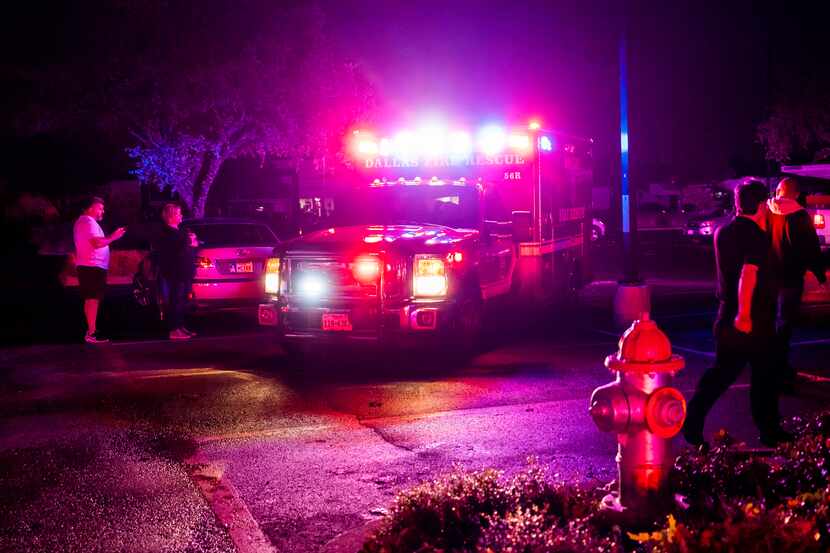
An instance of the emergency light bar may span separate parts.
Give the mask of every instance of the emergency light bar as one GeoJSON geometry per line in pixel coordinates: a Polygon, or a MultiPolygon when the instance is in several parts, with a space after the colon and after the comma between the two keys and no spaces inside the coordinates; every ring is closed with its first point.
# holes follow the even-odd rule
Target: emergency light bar
{"type": "Polygon", "coordinates": [[[352,155],[359,159],[379,157],[389,157],[404,161],[445,157],[461,159],[477,154],[491,156],[505,153],[528,154],[532,151],[535,144],[545,151],[552,151],[552,142],[550,137],[537,135],[542,126],[536,121],[532,121],[526,130],[513,129],[509,130],[497,125],[487,125],[474,134],[460,128],[452,130],[435,126],[422,128],[417,131],[405,129],[390,136],[377,137],[373,133],[360,130],[354,131],[350,147],[352,155]]]}

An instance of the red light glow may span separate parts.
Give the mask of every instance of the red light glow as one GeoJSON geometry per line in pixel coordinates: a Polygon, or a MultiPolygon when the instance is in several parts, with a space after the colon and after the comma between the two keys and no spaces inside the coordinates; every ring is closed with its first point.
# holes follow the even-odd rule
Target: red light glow
{"type": "Polygon", "coordinates": [[[196,258],[196,263],[199,268],[206,269],[210,269],[215,267],[213,261],[209,258],[200,256],[196,258]]]}
{"type": "Polygon", "coordinates": [[[362,283],[374,282],[378,277],[380,273],[380,265],[377,259],[371,258],[358,258],[353,265],[353,272],[355,279],[362,283]]]}

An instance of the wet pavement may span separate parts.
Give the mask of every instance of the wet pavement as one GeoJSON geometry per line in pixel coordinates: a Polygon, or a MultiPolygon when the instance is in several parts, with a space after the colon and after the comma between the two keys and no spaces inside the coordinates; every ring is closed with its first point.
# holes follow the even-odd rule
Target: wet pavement
{"type": "MultiPolygon", "coordinates": [[[[600,280],[585,291],[578,311],[556,311],[548,320],[517,329],[500,328],[480,355],[463,366],[453,365],[428,352],[390,360],[371,355],[332,354],[309,366],[291,365],[270,337],[242,315],[214,316],[197,321],[200,337],[184,344],[132,335],[98,349],[78,343],[11,347],[0,351],[0,551],[352,551],[390,505],[396,491],[459,467],[470,469],[494,467],[510,472],[522,468],[532,455],[559,478],[601,485],[614,477],[615,437],[597,431],[586,411],[592,389],[611,380],[601,361],[615,349],[619,333],[609,318],[614,282],[600,280]]],[[[653,315],[688,363],[676,384],[689,397],[702,371],[712,363],[710,329],[714,308],[711,282],[702,279],[683,281],[654,279],[653,315]]],[[[805,376],[798,395],[782,398],[783,413],[791,417],[825,407],[830,396],[830,344],[827,314],[816,313],[795,336],[794,361],[805,376]]],[[[751,446],[759,443],[749,414],[748,381],[746,373],[716,406],[707,423],[707,434],[724,427],[751,446]]]]}

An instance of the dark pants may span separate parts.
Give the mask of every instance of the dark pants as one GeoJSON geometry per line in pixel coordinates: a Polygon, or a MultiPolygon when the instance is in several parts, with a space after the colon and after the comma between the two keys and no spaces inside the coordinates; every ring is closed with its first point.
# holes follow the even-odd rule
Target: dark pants
{"type": "Polygon", "coordinates": [[[735,329],[732,321],[720,320],[715,324],[716,354],[715,365],[704,373],[699,382],[695,394],[689,402],[685,430],[686,434],[697,434],[702,433],[706,416],[720,396],[724,394],[736,380],[745,366],[749,364],[752,372],[750,394],[752,417],[762,434],[770,434],[776,432],[779,428],[778,388],[771,358],[772,348],[771,343],[772,333],[771,324],[768,332],[763,329],[749,335],[741,333],[735,329]]]}
{"type": "Polygon", "coordinates": [[[777,295],[775,369],[779,372],[780,381],[786,384],[794,383],[796,376],[795,370],[789,362],[790,344],[794,328],[798,321],[803,290],[803,280],[801,283],[778,288],[777,295]]]}
{"type": "Polygon", "coordinates": [[[188,294],[190,290],[190,280],[187,281],[159,276],[160,293],[164,303],[164,315],[170,331],[184,327],[184,317],[188,294]]]}

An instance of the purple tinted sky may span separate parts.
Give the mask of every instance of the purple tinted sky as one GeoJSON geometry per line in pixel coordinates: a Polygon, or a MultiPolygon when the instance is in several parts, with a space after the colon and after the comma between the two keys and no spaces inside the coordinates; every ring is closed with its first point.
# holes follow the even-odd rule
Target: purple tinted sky
{"type": "Polygon", "coordinates": [[[727,170],[732,155],[751,155],[754,124],[763,116],[767,98],[767,48],[762,14],[754,13],[750,2],[695,2],[630,2],[625,19],[619,7],[623,2],[586,0],[581,2],[437,1],[427,0],[418,2],[346,0],[325,5],[334,29],[348,52],[365,64],[379,88],[392,119],[417,117],[422,113],[437,112],[473,121],[541,115],[548,125],[608,140],[617,122],[617,31],[627,18],[630,30],[632,162],[649,169],[664,164],[673,174],[714,176],[727,170]]]}
{"type": "MultiPolygon", "coordinates": [[[[521,120],[539,114],[549,126],[596,137],[610,146],[617,119],[617,34],[624,20],[629,21],[631,60],[631,144],[635,178],[654,172],[680,175],[717,176],[727,171],[731,156],[749,157],[754,147],[754,127],[765,115],[770,91],[769,66],[786,65],[792,75],[827,72],[826,33],[817,14],[795,14],[795,9],[780,3],[768,10],[763,2],[699,0],[529,0],[318,0],[341,48],[364,63],[384,100],[389,124],[432,112],[473,124],[489,120],[521,120]]],[[[48,66],[53,60],[94,55],[100,44],[90,45],[90,26],[100,27],[107,13],[122,9],[120,1],[94,3],[44,2],[19,5],[17,17],[0,18],[0,64],[48,66]]],[[[248,0],[238,5],[257,7],[250,13],[280,12],[280,1],[248,0]]],[[[178,10],[199,9],[200,3],[190,0],[173,0],[178,10]]],[[[232,18],[223,17],[219,27],[229,21],[244,27],[246,12],[240,11],[232,18]]],[[[187,17],[181,25],[194,24],[187,17]]]]}

